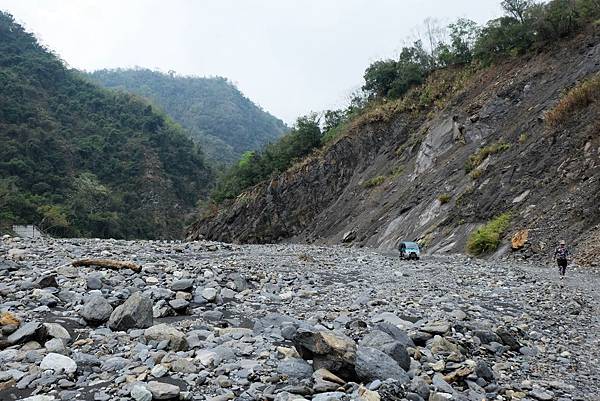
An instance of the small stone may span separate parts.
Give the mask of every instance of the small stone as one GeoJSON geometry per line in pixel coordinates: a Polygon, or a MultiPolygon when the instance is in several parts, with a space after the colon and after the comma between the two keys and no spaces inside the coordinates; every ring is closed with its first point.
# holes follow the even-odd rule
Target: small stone
{"type": "Polygon", "coordinates": [[[88,276],[86,281],[87,287],[90,290],[98,290],[102,288],[103,286],[102,279],[102,275],[98,273],[93,273],[89,275],[88,276]]]}
{"type": "Polygon", "coordinates": [[[535,389],[531,391],[529,391],[528,395],[540,401],[551,401],[554,397],[554,393],[548,390],[539,389],[535,389]]]}
{"type": "Polygon", "coordinates": [[[190,292],[193,290],[194,284],[194,280],[192,279],[182,279],[176,281],[172,283],[170,287],[172,291],[179,291],[190,292]]]}
{"type": "Polygon", "coordinates": [[[232,383],[227,376],[221,375],[219,375],[216,379],[217,384],[221,387],[224,388],[230,388],[232,385],[232,383]]]}
{"type": "Polygon", "coordinates": [[[44,327],[41,323],[37,322],[30,322],[21,326],[18,330],[14,332],[8,337],[8,343],[13,344],[23,343],[30,340],[35,338],[36,336],[41,337],[43,336],[44,327]]]}
{"type": "Polygon", "coordinates": [[[494,379],[494,374],[492,370],[488,364],[485,361],[481,360],[477,362],[475,369],[475,374],[489,382],[493,381],[494,379]]]}
{"type": "Polygon", "coordinates": [[[153,395],[144,385],[138,384],[139,385],[134,385],[131,390],[130,394],[133,399],[137,401],[151,401],[153,397],[153,395]]]}
{"type": "Polygon", "coordinates": [[[215,288],[207,287],[209,288],[204,288],[201,293],[202,297],[211,302],[215,300],[217,295],[217,291],[215,288]]]}
{"type": "Polygon", "coordinates": [[[164,365],[160,364],[156,365],[151,369],[151,375],[158,378],[162,377],[166,374],[168,370],[167,369],[164,365]]]}
{"type": "Polygon", "coordinates": [[[66,344],[71,340],[71,336],[67,330],[61,325],[57,323],[43,323],[45,333],[48,337],[57,338],[63,340],[66,344]]]}
{"type": "Polygon", "coordinates": [[[495,333],[489,330],[475,330],[474,332],[473,330],[473,335],[479,338],[483,344],[489,344],[493,342],[500,343],[502,342],[501,338],[495,333]]]}
{"type": "Polygon", "coordinates": [[[178,386],[166,383],[155,381],[150,381],[147,386],[147,388],[151,393],[154,400],[168,400],[179,396],[180,392],[180,388],[178,386]]]}
{"type": "Polygon", "coordinates": [[[44,346],[48,352],[62,354],[64,355],[68,353],[68,352],[62,340],[57,338],[53,338],[45,343],[44,346]]]}
{"type": "Polygon", "coordinates": [[[170,301],[169,302],[169,306],[174,310],[179,313],[185,312],[187,308],[188,308],[190,304],[191,303],[184,299],[175,299],[170,301]]]}
{"type": "Polygon", "coordinates": [[[421,331],[432,334],[443,334],[449,331],[451,327],[449,323],[444,321],[437,321],[435,322],[431,322],[427,324],[420,328],[421,331]]]}
{"type": "Polygon", "coordinates": [[[169,348],[175,351],[179,351],[187,349],[187,344],[186,337],[184,333],[166,324],[159,324],[148,328],[144,332],[144,337],[149,341],[168,341],[169,348]]]}
{"type": "Polygon", "coordinates": [[[443,376],[439,373],[435,373],[432,380],[432,383],[435,389],[444,393],[454,394],[454,389],[445,381],[443,376]]]}

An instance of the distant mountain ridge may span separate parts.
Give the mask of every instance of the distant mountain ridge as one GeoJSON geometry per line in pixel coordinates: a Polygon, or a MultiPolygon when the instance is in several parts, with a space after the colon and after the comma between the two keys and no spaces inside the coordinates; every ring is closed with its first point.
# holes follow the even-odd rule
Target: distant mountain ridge
{"type": "Polygon", "coordinates": [[[208,159],[219,164],[223,163],[227,164],[237,161],[243,152],[250,150],[257,150],[281,136],[288,128],[282,121],[263,110],[246,97],[230,82],[226,78],[216,77],[208,78],[167,74],[147,69],[138,68],[134,69],[122,69],[100,70],[84,74],[92,81],[107,88],[121,90],[141,96],[162,109],[175,121],[187,130],[191,137],[203,147],[208,159]]]}
{"type": "Polygon", "coordinates": [[[148,103],[133,95],[106,90],[82,79],[79,72],[67,69],[59,58],[39,44],[34,36],[14,21],[11,15],[0,11],[0,231],[12,224],[35,224],[57,236],[84,236],[126,238],[176,238],[181,236],[184,217],[208,191],[213,181],[213,173],[204,160],[202,152],[184,133],[182,129],[148,103]]]}

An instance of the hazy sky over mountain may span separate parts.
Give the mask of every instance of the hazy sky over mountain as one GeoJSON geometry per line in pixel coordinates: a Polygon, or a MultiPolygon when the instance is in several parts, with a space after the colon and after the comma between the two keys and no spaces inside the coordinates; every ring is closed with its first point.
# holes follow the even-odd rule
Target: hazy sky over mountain
{"type": "Polygon", "coordinates": [[[228,77],[250,98],[268,111],[290,123],[299,115],[343,105],[349,93],[361,85],[364,69],[376,59],[396,56],[400,49],[428,16],[448,24],[459,17],[467,17],[481,23],[500,14],[499,0],[184,0],[0,0],[0,9],[9,12],[48,47],[56,52],[72,67],[89,70],[107,68],[140,66],[165,71],[174,70],[182,74],[203,76],[218,75],[228,77]]]}

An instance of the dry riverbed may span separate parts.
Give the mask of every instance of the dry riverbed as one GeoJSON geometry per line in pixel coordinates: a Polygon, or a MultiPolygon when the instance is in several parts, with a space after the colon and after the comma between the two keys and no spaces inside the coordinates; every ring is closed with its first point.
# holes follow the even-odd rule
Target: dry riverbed
{"type": "Polygon", "coordinates": [[[478,261],[461,256],[425,258],[418,262],[399,261],[395,256],[365,249],[331,248],[297,245],[240,246],[203,242],[116,241],[112,240],[24,240],[4,237],[0,244],[0,400],[150,400],[154,399],[219,400],[385,400],[439,401],[450,400],[600,400],[600,351],[599,274],[581,269],[572,270],[562,283],[553,268],[509,261],[478,261]],[[143,267],[140,272],[86,266],[72,267],[73,260],[96,258],[133,262],[143,267]]]}

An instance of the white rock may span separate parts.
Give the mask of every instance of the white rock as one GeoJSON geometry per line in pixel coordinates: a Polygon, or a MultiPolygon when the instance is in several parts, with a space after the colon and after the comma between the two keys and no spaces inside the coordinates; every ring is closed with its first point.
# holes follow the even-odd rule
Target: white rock
{"type": "Polygon", "coordinates": [[[180,388],[177,386],[171,384],[154,381],[148,383],[147,389],[152,393],[153,399],[158,400],[172,399],[178,396],[180,392],[180,388]]]}
{"type": "Polygon", "coordinates": [[[133,399],[137,401],[151,401],[153,397],[151,392],[143,385],[139,384],[132,386],[132,388],[130,394],[133,399]]]}
{"type": "Polygon", "coordinates": [[[43,370],[53,370],[57,373],[63,372],[69,374],[74,373],[77,369],[77,364],[70,358],[66,356],[55,353],[50,353],[41,361],[40,368],[43,370]]]}
{"type": "Polygon", "coordinates": [[[52,396],[41,395],[38,395],[29,397],[25,398],[19,400],[21,401],[54,401],[57,399],[56,398],[52,396]]]}
{"type": "Polygon", "coordinates": [[[209,301],[213,301],[216,299],[217,291],[216,289],[211,287],[204,288],[201,294],[205,299],[209,301]]]}
{"type": "Polygon", "coordinates": [[[200,361],[203,366],[208,367],[214,364],[214,365],[218,364],[216,362],[218,358],[218,354],[216,352],[204,349],[202,349],[197,351],[196,355],[196,359],[200,361]]]}
{"type": "Polygon", "coordinates": [[[10,249],[7,254],[8,258],[16,261],[26,259],[24,258],[28,255],[27,254],[26,250],[22,249],[10,249]]]}
{"type": "Polygon", "coordinates": [[[293,292],[291,291],[286,291],[288,292],[284,292],[279,295],[282,300],[289,300],[293,298],[293,292]]]}
{"type": "Polygon", "coordinates": [[[157,365],[155,365],[151,370],[151,375],[158,378],[164,376],[167,372],[168,371],[166,367],[164,365],[160,364],[157,365]]]}

